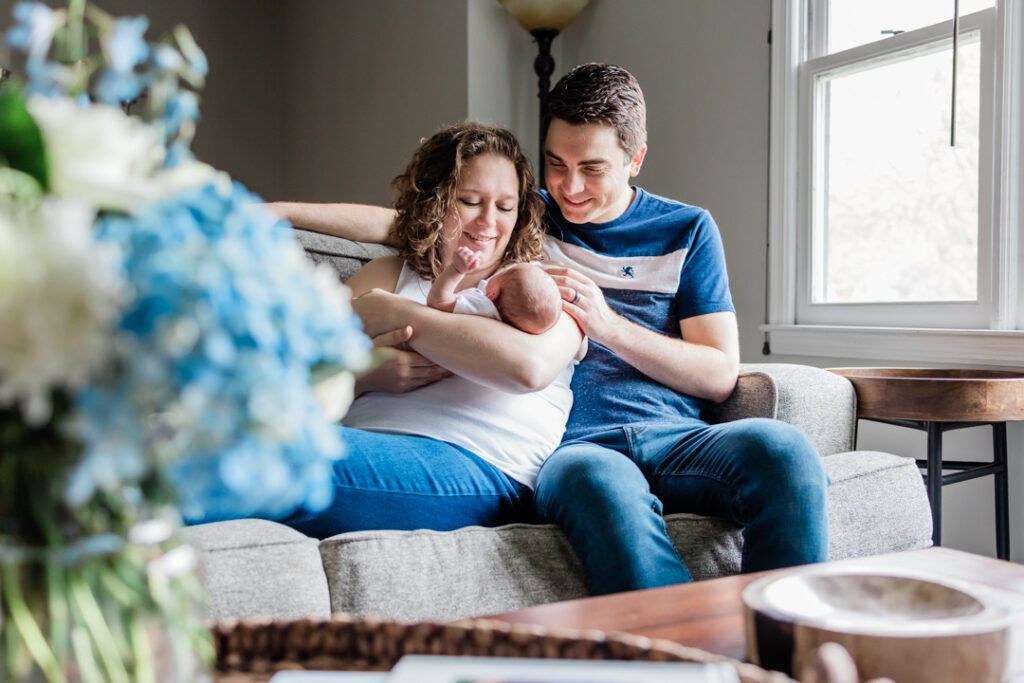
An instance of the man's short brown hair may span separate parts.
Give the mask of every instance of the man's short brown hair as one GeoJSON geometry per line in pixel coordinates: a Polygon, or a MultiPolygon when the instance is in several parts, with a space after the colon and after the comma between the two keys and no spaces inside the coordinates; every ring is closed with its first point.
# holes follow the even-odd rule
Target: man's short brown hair
{"type": "Polygon", "coordinates": [[[646,143],[646,107],[643,94],[636,78],[622,67],[601,63],[586,63],[573,68],[558,81],[548,95],[547,112],[549,118],[559,118],[572,125],[591,124],[605,124],[615,129],[621,146],[630,160],[646,143]]]}

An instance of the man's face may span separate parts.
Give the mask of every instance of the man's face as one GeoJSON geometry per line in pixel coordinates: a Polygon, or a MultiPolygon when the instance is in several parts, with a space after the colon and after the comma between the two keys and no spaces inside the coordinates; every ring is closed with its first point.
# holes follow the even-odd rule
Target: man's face
{"type": "Polygon", "coordinates": [[[545,185],[566,219],[575,224],[609,222],[619,217],[629,206],[633,197],[630,179],[638,174],[646,151],[645,145],[630,160],[620,144],[614,128],[603,124],[586,124],[574,125],[556,117],[550,121],[545,146],[545,185]]]}

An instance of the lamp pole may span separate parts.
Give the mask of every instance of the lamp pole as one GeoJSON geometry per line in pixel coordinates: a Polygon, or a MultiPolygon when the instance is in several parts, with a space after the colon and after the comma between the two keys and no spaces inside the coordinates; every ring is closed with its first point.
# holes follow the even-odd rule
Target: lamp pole
{"type": "Polygon", "coordinates": [[[572,23],[583,8],[589,4],[590,0],[497,0],[516,20],[519,25],[533,36],[538,46],[538,54],[534,61],[534,69],[538,78],[539,120],[539,148],[537,176],[540,186],[544,187],[545,137],[549,122],[546,107],[550,84],[550,80],[555,64],[551,52],[551,44],[555,37],[572,23]]]}
{"type": "Polygon", "coordinates": [[[546,106],[547,97],[550,87],[550,78],[554,70],[555,63],[551,53],[551,43],[559,33],[558,29],[539,28],[529,31],[538,44],[538,54],[534,61],[534,69],[538,78],[539,120],[539,133],[538,178],[540,186],[544,188],[545,146],[545,139],[548,122],[548,116],[546,106]]]}

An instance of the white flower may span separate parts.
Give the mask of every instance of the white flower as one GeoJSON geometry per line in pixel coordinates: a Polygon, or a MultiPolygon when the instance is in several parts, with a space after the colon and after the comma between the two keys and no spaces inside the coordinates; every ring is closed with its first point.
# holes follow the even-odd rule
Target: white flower
{"type": "Polygon", "coordinates": [[[25,420],[36,425],[47,420],[50,414],[49,396],[52,389],[82,387],[108,354],[111,330],[123,299],[124,284],[117,266],[120,256],[115,246],[98,244],[93,238],[94,209],[80,202],[49,197],[32,211],[0,206],[0,405],[20,403],[25,420]]]}
{"type": "Polygon", "coordinates": [[[172,167],[161,170],[154,178],[155,183],[159,188],[159,194],[160,198],[166,197],[187,189],[199,187],[208,184],[215,184],[225,192],[230,192],[231,178],[226,172],[218,170],[208,164],[191,159],[182,162],[172,167]]]}
{"type": "Polygon", "coordinates": [[[180,545],[150,561],[147,566],[147,572],[152,579],[163,580],[176,578],[194,572],[198,565],[198,554],[192,546],[180,545]]]}
{"type": "Polygon", "coordinates": [[[355,378],[353,373],[346,371],[342,371],[313,384],[312,388],[316,400],[323,410],[326,418],[332,422],[340,421],[346,413],[354,397],[354,390],[355,378]]]}
{"type": "Polygon", "coordinates": [[[101,104],[94,104],[83,107],[71,99],[34,96],[28,100],[27,107],[42,132],[49,170],[51,190],[55,195],[83,199],[102,209],[129,210],[139,201],[162,196],[161,185],[152,178],[161,166],[165,156],[161,128],[129,116],[117,108],[101,104]]]}

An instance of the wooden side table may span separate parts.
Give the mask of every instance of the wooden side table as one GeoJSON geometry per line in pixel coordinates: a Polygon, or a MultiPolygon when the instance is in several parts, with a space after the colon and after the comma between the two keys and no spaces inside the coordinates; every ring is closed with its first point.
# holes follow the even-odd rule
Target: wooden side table
{"type": "Polygon", "coordinates": [[[998,559],[1010,559],[1007,460],[1007,439],[1006,422],[1024,420],[1024,374],[1014,372],[952,369],[874,368],[837,368],[830,371],[847,377],[854,385],[858,401],[857,418],[913,428],[927,432],[927,458],[916,462],[925,469],[925,479],[933,517],[933,543],[941,546],[941,506],[942,486],[983,476],[994,475],[996,544],[998,559]],[[945,431],[990,424],[993,431],[993,458],[991,462],[943,460],[942,437],[945,431]]]}

